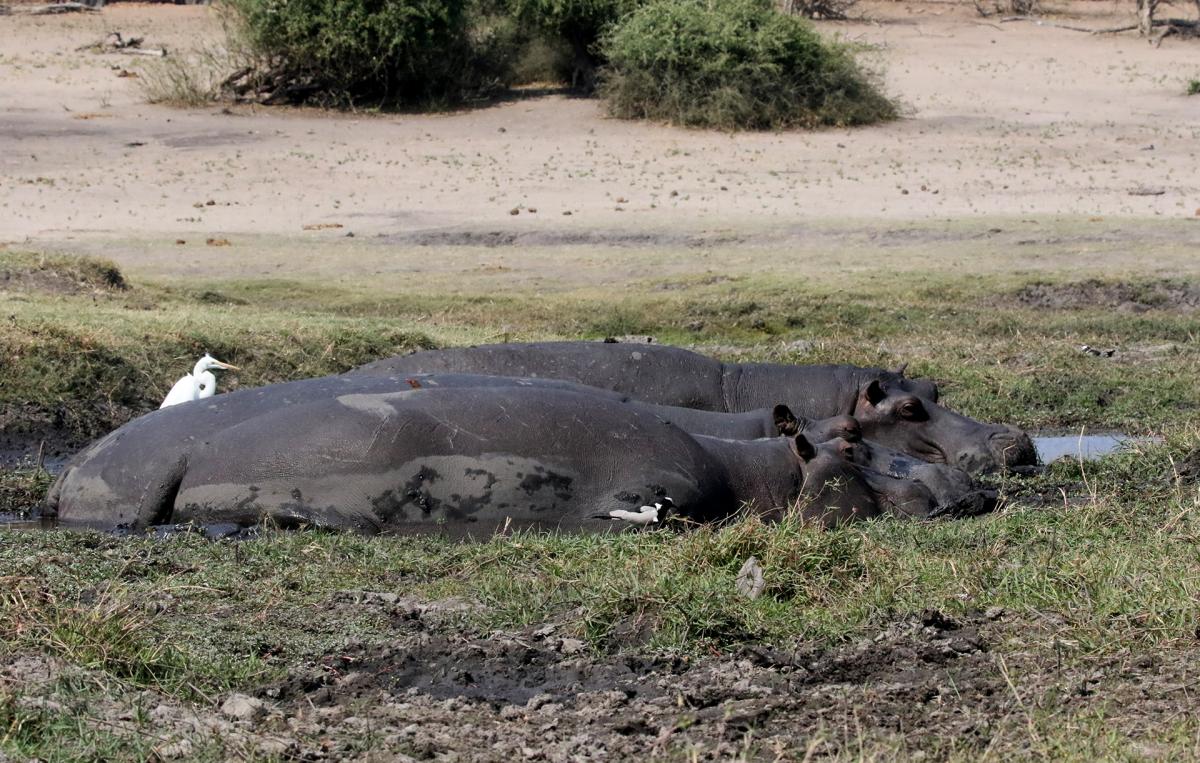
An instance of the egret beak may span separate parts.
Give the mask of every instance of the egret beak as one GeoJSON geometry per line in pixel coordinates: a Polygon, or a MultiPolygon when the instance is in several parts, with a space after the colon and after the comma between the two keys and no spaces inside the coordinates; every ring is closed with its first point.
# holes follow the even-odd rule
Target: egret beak
{"type": "Polygon", "coordinates": [[[241,371],[239,367],[233,365],[218,361],[214,359],[212,365],[217,368],[227,370],[241,371]]]}

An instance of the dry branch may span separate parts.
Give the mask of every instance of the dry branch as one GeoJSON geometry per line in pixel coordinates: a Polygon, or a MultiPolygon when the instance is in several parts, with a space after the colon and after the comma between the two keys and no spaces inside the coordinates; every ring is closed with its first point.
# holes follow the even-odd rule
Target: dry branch
{"type": "Polygon", "coordinates": [[[66,2],[53,4],[39,5],[0,6],[0,15],[48,15],[81,12],[94,12],[98,9],[85,4],[76,2],[66,2]]]}
{"type": "MultiPolygon", "coordinates": [[[[1117,27],[1103,28],[1090,28],[1057,23],[1029,16],[1010,16],[998,20],[1002,23],[1025,21],[1036,25],[1086,33],[1096,35],[1117,33],[1138,30],[1140,25],[1134,24],[1117,27]]],[[[1168,27],[1176,29],[1200,29],[1200,22],[1182,19],[1153,20],[1153,27],[1168,27]]]]}

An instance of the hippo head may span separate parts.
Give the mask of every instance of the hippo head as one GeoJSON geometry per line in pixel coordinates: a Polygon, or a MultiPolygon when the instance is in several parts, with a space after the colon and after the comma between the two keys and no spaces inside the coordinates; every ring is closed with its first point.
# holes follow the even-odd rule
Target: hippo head
{"type": "Polygon", "coordinates": [[[894,369],[889,370],[884,378],[889,387],[901,391],[913,394],[936,403],[939,401],[939,390],[936,382],[928,379],[915,379],[906,377],[905,374],[908,364],[906,363],[894,369]]]}
{"type": "Polygon", "coordinates": [[[845,454],[847,458],[860,466],[900,479],[916,481],[926,487],[935,500],[937,507],[931,516],[972,516],[992,511],[996,507],[998,495],[995,490],[981,488],[969,474],[961,468],[940,463],[930,463],[871,441],[852,441],[853,449],[845,454]]]}
{"type": "Polygon", "coordinates": [[[930,462],[956,466],[974,475],[1005,468],[1037,464],[1037,455],[1031,440],[1026,434],[1012,427],[981,423],[939,405],[936,401],[886,381],[873,380],[860,388],[854,414],[862,428],[862,437],[930,462]]]}
{"type": "Polygon", "coordinates": [[[803,482],[800,495],[805,516],[819,519],[828,526],[848,521],[890,515],[902,518],[922,518],[930,516],[937,508],[937,502],[927,487],[915,481],[894,478],[855,463],[857,445],[841,438],[815,445],[800,435],[788,439],[801,464],[803,482]]]}
{"type": "Polygon", "coordinates": [[[779,435],[793,437],[801,432],[810,443],[822,443],[839,437],[854,442],[861,439],[861,426],[852,416],[842,415],[816,420],[802,419],[796,416],[787,405],[779,404],[773,407],[774,423],[779,435]]]}

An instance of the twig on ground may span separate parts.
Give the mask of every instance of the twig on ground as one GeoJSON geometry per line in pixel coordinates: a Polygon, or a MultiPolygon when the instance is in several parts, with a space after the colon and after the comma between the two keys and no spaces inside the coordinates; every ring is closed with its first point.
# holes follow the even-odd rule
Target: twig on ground
{"type": "Polygon", "coordinates": [[[48,15],[81,12],[96,12],[97,9],[83,3],[73,2],[65,2],[44,5],[16,6],[10,5],[0,6],[0,15],[48,15]]]}

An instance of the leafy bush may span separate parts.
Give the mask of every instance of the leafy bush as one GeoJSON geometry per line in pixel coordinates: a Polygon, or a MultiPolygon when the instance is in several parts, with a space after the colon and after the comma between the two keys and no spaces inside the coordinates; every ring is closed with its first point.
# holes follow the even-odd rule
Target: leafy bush
{"type": "Polygon", "coordinates": [[[602,40],[602,52],[608,61],[601,87],[611,113],[617,117],[654,119],[685,125],[756,129],[801,126],[865,124],[896,117],[896,109],[858,64],[848,46],[823,41],[808,21],[776,12],[769,0],[654,0],[626,16],[602,40]]]}
{"type": "Polygon", "coordinates": [[[251,71],[241,73],[241,91],[269,91],[272,101],[314,101],[352,103],[367,101],[409,102],[454,101],[502,83],[504,76],[503,56],[497,55],[498,31],[478,22],[480,9],[469,0],[229,0],[249,49],[261,60],[251,71]]]}
{"type": "Polygon", "coordinates": [[[1189,82],[1187,89],[1187,95],[1200,95],[1200,79],[1194,79],[1189,82]]]}

